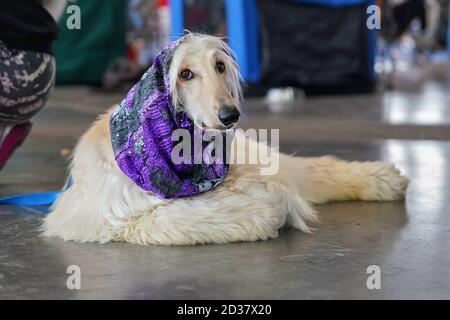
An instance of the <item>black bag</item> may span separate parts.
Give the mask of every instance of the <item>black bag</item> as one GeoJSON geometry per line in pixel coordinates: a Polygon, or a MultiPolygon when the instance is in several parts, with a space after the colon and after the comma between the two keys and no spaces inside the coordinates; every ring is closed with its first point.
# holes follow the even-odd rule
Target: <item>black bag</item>
{"type": "Polygon", "coordinates": [[[366,25],[366,14],[367,4],[332,7],[328,6],[307,4],[285,0],[258,0],[258,6],[261,28],[261,85],[269,87],[278,87],[293,86],[305,89],[307,93],[320,93],[331,92],[335,93],[364,92],[371,91],[374,83],[373,64],[371,57],[374,53],[374,39],[370,38],[369,31],[366,25]]]}

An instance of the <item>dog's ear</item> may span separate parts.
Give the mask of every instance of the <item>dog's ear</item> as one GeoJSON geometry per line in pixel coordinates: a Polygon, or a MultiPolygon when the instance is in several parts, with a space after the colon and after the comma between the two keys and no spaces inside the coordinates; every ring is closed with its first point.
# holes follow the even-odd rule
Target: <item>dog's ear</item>
{"type": "Polygon", "coordinates": [[[242,91],[242,86],[246,84],[240,73],[239,67],[237,62],[235,54],[225,41],[220,38],[216,38],[220,43],[219,49],[224,52],[227,58],[227,63],[229,72],[228,73],[228,81],[232,95],[236,100],[236,104],[239,105],[243,98],[242,91]]]}

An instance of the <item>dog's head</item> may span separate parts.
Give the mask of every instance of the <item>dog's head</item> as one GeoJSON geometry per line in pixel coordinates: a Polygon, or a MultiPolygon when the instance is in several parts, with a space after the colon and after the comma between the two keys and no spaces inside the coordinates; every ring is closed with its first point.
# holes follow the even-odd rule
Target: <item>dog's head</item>
{"type": "Polygon", "coordinates": [[[233,127],[237,122],[240,116],[241,86],[241,80],[237,64],[232,55],[231,50],[226,43],[219,38],[211,36],[194,34],[187,34],[179,47],[175,50],[169,72],[171,97],[175,108],[182,108],[193,121],[197,125],[205,129],[214,129],[223,130],[233,127]]]}

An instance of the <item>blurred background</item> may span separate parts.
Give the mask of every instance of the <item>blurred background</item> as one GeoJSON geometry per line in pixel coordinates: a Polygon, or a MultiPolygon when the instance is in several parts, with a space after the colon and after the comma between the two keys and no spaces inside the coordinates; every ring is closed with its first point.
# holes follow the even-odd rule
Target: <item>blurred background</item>
{"type": "MultiPolygon", "coordinates": [[[[59,16],[60,34],[54,45],[57,66],[56,83],[61,88],[89,86],[92,92],[123,95],[152,63],[152,59],[163,46],[183,34],[184,30],[206,33],[224,37],[234,51],[245,82],[246,110],[250,120],[258,116],[287,115],[287,120],[292,120],[293,113],[304,118],[346,118],[378,120],[390,123],[438,124],[449,120],[448,99],[449,55],[449,0],[219,0],[215,1],[201,0],[76,0],[67,2],[67,8],[74,5],[81,9],[81,29],[70,29],[65,26],[72,12],[65,8],[59,16]]],[[[121,99],[113,95],[106,103],[114,103],[121,99]]]]}
{"type": "MultiPolygon", "coordinates": [[[[378,87],[390,89],[396,84],[396,77],[417,66],[448,60],[447,40],[448,36],[448,0],[391,0],[387,1],[359,0],[191,0],[77,0],[67,2],[68,7],[75,5],[81,9],[81,29],[70,29],[65,26],[73,11],[68,9],[59,14],[60,34],[54,46],[57,63],[57,84],[80,84],[102,86],[106,89],[113,90],[134,81],[151,65],[153,57],[168,41],[176,39],[186,30],[211,34],[224,37],[235,53],[243,75],[248,85],[247,95],[264,96],[270,88],[295,88],[309,94],[373,92],[378,87]],[[367,27],[371,18],[376,19],[374,25],[367,27]],[[367,8],[372,5],[377,5],[377,12],[367,8]]],[[[287,95],[290,90],[281,92],[287,95]]]]}

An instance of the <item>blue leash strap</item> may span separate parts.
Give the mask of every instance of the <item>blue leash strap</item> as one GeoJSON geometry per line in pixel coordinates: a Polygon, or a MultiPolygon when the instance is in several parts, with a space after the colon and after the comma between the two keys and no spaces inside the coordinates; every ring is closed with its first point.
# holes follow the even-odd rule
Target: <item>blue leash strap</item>
{"type": "Polygon", "coordinates": [[[0,199],[0,205],[20,205],[24,206],[45,205],[51,205],[56,199],[56,198],[60,193],[60,191],[52,191],[48,192],[42,192],[23,194],[5,197],[0,199]]]}
{"type": "Polygon", "coordinates": [[[0,205],[8,205],[27,206],[31,206],[42,205],[49,206],[53,204],[59,194],[67,190],[72,184],[72,178],[73,177],[69,176],[66,181],[64,186],[61,191],[57,191],[41,192],[22,194],[0,198],[0,205]]]}

